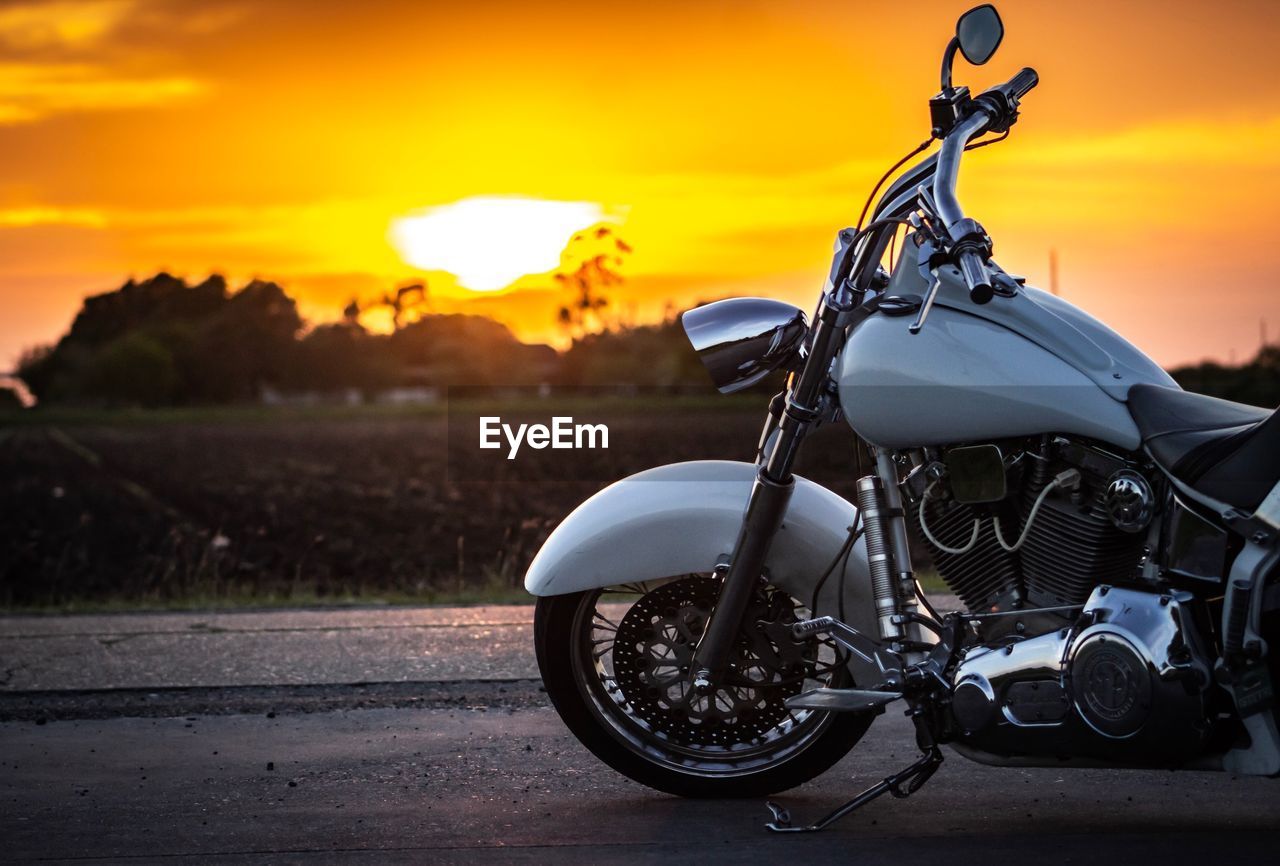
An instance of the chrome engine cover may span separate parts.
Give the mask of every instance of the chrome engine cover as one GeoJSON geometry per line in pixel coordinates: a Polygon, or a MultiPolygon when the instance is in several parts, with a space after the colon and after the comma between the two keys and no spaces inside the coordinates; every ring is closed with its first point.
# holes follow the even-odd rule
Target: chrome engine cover
{"type": "Polygon", "coordinates": [[[1150,484],[1143,475],[1130,469],[1121,469],[1110,478],[1103,499],[1105,509],[1113,525],[1124,532],[1135,533],[1143,531],[1150,523],[1155,511],[1156,498],[1150,484]]]}
{"type": "Polygon", "coordinates": [[[993,756],[1012,757],[1083,756],[1124,765],[1173,766],[1188,763],[1199,755],[1208,732],[1206,701],[1212,674],[1189,609],[1194,597],[1188,592],[1159,593],[1100,586],[1092,592],[1075,626],[1002,646],[979,646],[968,651],[954,673],[952,710],[958,730],[956,742],[993,756]]]}

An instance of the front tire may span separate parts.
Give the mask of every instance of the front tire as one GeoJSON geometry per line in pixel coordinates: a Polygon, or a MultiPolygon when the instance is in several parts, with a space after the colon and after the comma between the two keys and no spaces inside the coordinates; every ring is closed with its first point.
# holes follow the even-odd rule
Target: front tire
{"type": "MultiPolygon", "coordinates": [[[[680,796],[702,798],[760,797],[800,785],[826,771],[847,754],[868,729],[874,715],[785,710],[781,701],[803,687],[851,685],[845,665],[829,646],[824,663],[812,648],[798,661],[795,646],[784,648],[791,664],[781,663],[776,642],[762,645],[763,633],[743,636],[734,662],[739,685],[728,686],[709,700],[691,697],[687,684],[687,662],[714,598],[714,580],[692,575],[675,582],[635,585],[606,592],[597,590],[538,599],[535,615],[535,647],[544,685],[559,715],[577,738],[611,768],[646,786],[680,796]],[[625,590],[635,598],[629,606],[619,600],[625,590]],[[622,648],[613,639],[621,633],[627,642],[622,648]]],[[[754,622],[766,607],[785,624],[795,618],[796,603],[778,590],[768,590],[747,620],[754,622]]]]}

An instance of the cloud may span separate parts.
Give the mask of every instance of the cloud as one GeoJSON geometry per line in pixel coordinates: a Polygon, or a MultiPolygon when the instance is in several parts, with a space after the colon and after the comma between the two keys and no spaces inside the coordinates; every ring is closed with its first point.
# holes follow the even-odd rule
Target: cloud
{"type": "Polygon", "coordinates": [[[61,52],[73,51],[98,44],[116,28],[138,5],[128,0],[65,0],[65,2],[34,2],[20,3],[0,9],[0,43],[9,55],[56,51],[61,52]]]}
{"type": "Polygon", "coordinates": [[[223,30],[245,17],[247,6],[237,0],[201,0],[189,2],[166,0],[30,0],[0,7],[0,49],[8,57],[63,59],[113,52],[130,52],[149,45],[162,45],[180,35],[203,36],[223,30]]]}
{"type": "Polygon", "coordinates": [[[1280,117],[1226,118],[1193,115],[1146,123],[1115,131],[1056,137],[1052,139],[1037,138],[1033,146],[1015,147],[1016,142],[1001,148],[1000,155],[1006,162],[1056,166],[1082,165],[1087,167],[1205,165],[1267,167],[1280,166],[1280,153],[1273,144],[1280,135],[1280,117]]]}
{"type": "Polygon", "coordinates": [[[71,226],[95,228],[104,228],[107,224],[107,218],[103,213],[90,209],[43,207],[15,208],[0,210],[0,228],[26,228],[38,226],[71,226]]]}
{"type": "Polygon", "coordinates": [[[206,91],[206,86],[197,80],[182,76],[133,77],[89,64],[69,63],[0,63],[0,124],[7,125],[36,122],[55,115],[81,111],[133,109],[163,105],[192,98],[206,91]]]}
{"type": "Polygon", "coordinates": [[[148,108],[190,100],[210,89],[208,84],[182,69],[182,54],[174,49],[174,37],[183,34],[199,39],[225,27],[239,17],[239,6],[212,4],[205,6],[155,2],[151,0],[54,0],[50,2],[24,2],[0,8],[0,108],[0,125],[30,124],[67,113],[148,108]]]}

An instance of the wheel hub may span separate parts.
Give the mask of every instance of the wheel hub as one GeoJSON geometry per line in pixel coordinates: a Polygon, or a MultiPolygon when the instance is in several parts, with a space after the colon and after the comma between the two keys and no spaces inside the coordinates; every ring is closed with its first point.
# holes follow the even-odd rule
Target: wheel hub
{"type": "Polygon", "coordinates": [[[782,593],[766,589],[754,599],[745,620],[749,624],[735,646],[724,682],[714,693],[704,694],[694,688],[689,674],[695,648],[719,593],[719,581],[709,577],[691,577],[663,585],[640,598],[620,621],[612,651],[615,680],[635,715],[656,732],[686,745],[728,745],[758,741],[790,716],[783,700],[802,690],[806,667],[817,655],[785,639],[781,646],[768,636],[781,633],[777,626],[795,622],[794,603],[782,593]]]}

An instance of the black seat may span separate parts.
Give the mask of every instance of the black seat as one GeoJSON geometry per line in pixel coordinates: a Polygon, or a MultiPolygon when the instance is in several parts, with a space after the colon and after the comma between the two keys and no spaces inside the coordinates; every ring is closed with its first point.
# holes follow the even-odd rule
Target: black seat
{"type": "Polygon", "coordinates": [[[1130,388],[1128,405],[1148,452],[1161,468],[1191,488],[1209,498],[1252,512],[1280,478],[1280,411],[1272,411],[1168,387],[1142,384],[1130,388]]]}

